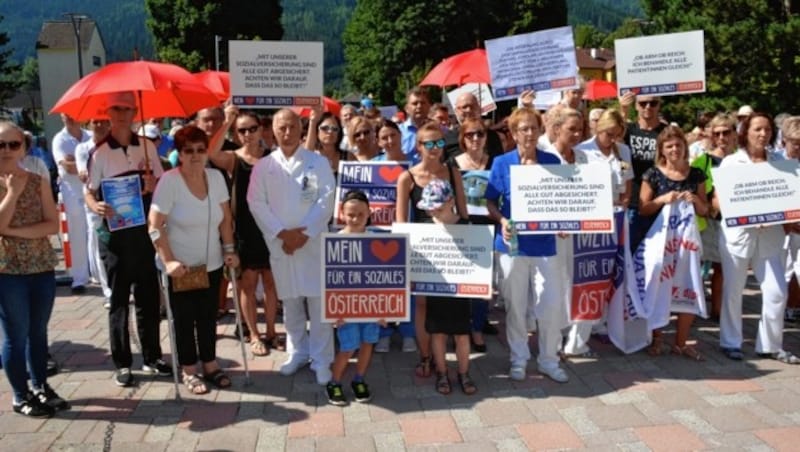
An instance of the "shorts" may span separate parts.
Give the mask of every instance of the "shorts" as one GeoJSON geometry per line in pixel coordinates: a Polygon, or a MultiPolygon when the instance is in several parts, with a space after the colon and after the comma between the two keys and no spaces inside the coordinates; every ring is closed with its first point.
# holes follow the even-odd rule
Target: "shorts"
{"type": "Polygon", "coordinates": [[[371,322],[369,323],[346,323],[337,327],[337,336],[339,343],[339,351],[344,352],[352,352],[358,350],[362,343],[376,344],[379,338],[380,327],[377,322],[371,322]]]}

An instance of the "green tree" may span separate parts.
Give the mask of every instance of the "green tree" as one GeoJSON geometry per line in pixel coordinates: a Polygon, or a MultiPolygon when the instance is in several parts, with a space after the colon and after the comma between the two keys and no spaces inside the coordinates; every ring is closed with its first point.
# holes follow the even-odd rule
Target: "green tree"
{"type": "Polygon", "coordinates": [[[709,110],[733,109],[743,104],[749,104],[758,109],[775,113],[783,111],[797,111],[797,100],[800,96],[800,54],[797,49],[800,38],[800,7],[797,0],[717,0],[691,1],[665,0],[643,0],[643,6],[652,24],[647,34],[699,30],[704,30],[707,89],[705,94],[679,97],[665,105],[665,113],[674,119],[686,122],[693,121],[697,112],[709,110]]]}
{"type": "MultiPolygon", "coordinates": [[[[8,36],[6,32],[0,32],[0,104],[15,94],[20,85],[18,77],[19,66],[9,59],[14,49],[4,49],[9,42],[8,36]]],[[[3,20],[3,16],[0,16],[0,24],[3,20]]]]}
{"type": "Polygon", "coordinates": [[[566,25],[566,0],[498,0],[491,2],[475,0],[443,0],[435,2],[416,0],[401,2],[386,0],[359,0],[343,35],[344,51],[347,63],[345,75],[348,82],[357,90],[371,93],[382,103],[401,103],[405,89],[418,84],[429,68],[448,56],[481,46],[485,39],[566,25]]]}
{"type": "Polygon", "coordinates": [[[601,47],[606,36],[606,34],[589,24],[579,24],[574,27],[574,39],[576,47],[591,48],[601,47]]]}
{"type": "Polygon", "coordinates": [[[283,37],[283,28],[280,21],[282,10],[279,0],[262,0],[256,5],[248,0],[144,0],[148,14],[147,25],[153,34],[158,60],[180,65],[193,72],[205,68],[215,68],[215,35],[221,36],[223,41],[220,45],[220,61],[222,70],[227,67],[227,41],[233,39],[252,40],[250,39],[279,40],[283,37]]]}

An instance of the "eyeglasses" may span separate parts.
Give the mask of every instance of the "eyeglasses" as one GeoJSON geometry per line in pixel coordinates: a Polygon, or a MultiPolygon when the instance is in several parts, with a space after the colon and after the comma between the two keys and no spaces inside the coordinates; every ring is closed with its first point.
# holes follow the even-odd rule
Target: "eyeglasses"
{"type": "Polygon", "coordinates": [[[658,107],[660,104],[660,102],[656,100],[652,100],[650,101],[639,101],[638,104],[641,108],[645,108],[649,107],[654,108],[658,107]]]}
{"type": "Polygon", "coordinates": [[[188,155],[201,154],[206,154],[208,149],[204,146],[200,146],[195,148],[188,147],[181,150],[181,152],[188,155]]]}
{"type": "Polygon", "coordinates": [[[364,130],[358,131],[353,134],[353,138],[356,139],[363,137],[368,137],[371,133],[372,135],[373,131],[366,129],[364,130]]]}
{"type": "Polygon", "coordinates": [[[260,126],[261,125],[253,125],[253,126],[242,128],[237,128],[237,132],[241,135],[245,135],[247,133],[253,134],[257,132],[260,126]]]}
{"type": "Polygon", "coordinates": [[[469,131],[464,134],[465,137],[469,139],[484,138],[487,134],[483,131],[469,131]]]}
{"type": "Polygon", "coordinates": [[[721,137],[730,135],[732,132],[732,130],[731,129],[727,129],[723,131],[712,131],[712,136],[717,137],[721,137]]]}
{"type": "Polygon", "coordinates": [[[22,142],[20,141],[10,141],[6,142],[0,141],[0,150],[3,150],[7,149],[10,151],[15,151],[19,150],[22,146],[22,142]]]}
{"type": "Polygon", "coordinates": [[[336,133],[340,131],[340,129],[338,126],[328,125],[321,125],[320,127],[319,125],[319,130],[329,133],[336,133]]]}
{"type": "Polygon", "coordinates": [[[442,138],[443,139],[422,141],[420,142],[426,150],[431,150],[435,147],[441,149],[443,149],[446,143],[446,141],[442,138]]]}

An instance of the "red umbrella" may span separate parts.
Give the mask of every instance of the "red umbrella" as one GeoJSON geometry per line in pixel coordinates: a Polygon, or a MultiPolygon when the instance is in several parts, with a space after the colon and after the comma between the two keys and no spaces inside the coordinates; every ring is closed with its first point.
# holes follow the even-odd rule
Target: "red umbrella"
{"type": "MultiPolygon", "coordinates": [[[[331,113],[338,117],[340,112],[341,108],[340,103],[335,100],[325,96],[323,96],[323,111],[331,113]]],[[[304,117],[308,117],[311,113],[311,109],[307,107],[296,107],[295,110],[300,116],[304,117]]]]}
{"type": "Polygon", "coordinates": [[[219,101],[214,94],[186,70],[175,65],[143,61],[112,63],[82,78],[66,91],[49,113],[64,113],[79,121],[88,120],[106,112],[106,95],[113,92],[130,91],[137,93],[137,103],[141,119],[161,117],[187,117],[204,108],[219,105],[219,101]]]}
{"type": "Polygon", "coordinates": [[[420,83],[420,85],[433,85],[440,86],[461,85],[472,82],[490,84],[491,80],[485,49],[475,49],[473,50],[461,53],[446,58],[432,69],[420,83]]]}
{"type": "Polygon", "coordinates": [[[228,72],[207,70],[198,73],[194,73],[193,76],[206,86],[211,92],[215,94],[220,102],[226,101],[230,96],[230,77],[228,72]]]}
{"type": "Polygon", "coordinates": [[[610,98],[615,98],[618,96],[616,83],[602,80],[590,80],[586,83],[584,91],[583,99],[590,100],[594,100],[610,98]]]}

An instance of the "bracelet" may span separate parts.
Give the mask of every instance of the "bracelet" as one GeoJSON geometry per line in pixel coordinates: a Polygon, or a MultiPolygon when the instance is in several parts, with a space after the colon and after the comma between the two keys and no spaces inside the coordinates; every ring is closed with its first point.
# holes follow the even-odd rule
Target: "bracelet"
{"type": "Polygon", "coordinates": [[[224,253],[234,253],[235,251],[235,246],[232,244],[223,244],[222,247],[224,253]]]}

